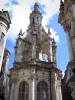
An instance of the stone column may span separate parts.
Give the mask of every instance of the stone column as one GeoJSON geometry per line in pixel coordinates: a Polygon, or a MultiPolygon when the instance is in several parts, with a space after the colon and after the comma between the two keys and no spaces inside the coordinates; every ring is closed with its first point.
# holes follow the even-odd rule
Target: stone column
{"type": "Polygon", "coordinates": [[[61,81],[57,81],[56,90],[56,94],[57,100],[62,100],[62,96],[61,89],[61,81]]]}
{"type": "Polygon", "coordinates": [[[39,54],[39,58],[42,62],[42,57],[43,59],[42,54],[42,50],[39,54]]]}
{"type": "Polygon", "coordinates": [[[32,50],[32,59],[36,59],[36,32],[33,33],[33,37],[32,50]]]}
{"type": "Polygon", "coordinates": [[[35,79],[33,79],[32,84],[32,100],[36,100],[35,97],[36,96],[35,93],[35,79]]]}
{"type": "Polygon", "coordinates": [[[52,85],[52,100],[56,100],[56,95],[55,82],[55,72],[54,71],[50,74],[52,74],[51,81],[52,79],[51,87],[52,85]]]}
{"type": "Polygon", "coordinates": [[[9,77],[7,76],[9,72],[8,68],[9,56],[10,54],[6,52],[6,56],[5,60],[6,59],[5,64],[4,68],[5,66],[4,71],[4,81],[3,79],[4,83],[3,81],[5,88],[5,96],[6,100],[8,100],[9,96],[8,97],[9,93],[9,77]]]}
{"type": "MultiPolygon", "coordinates": [[[[7,34],[4,34],[4,38],[3,39],[5,40],[0,40],[0,72],[1,70],[2,64],[4,52],[6,41],[7,34]]],[[[1,34],[2,34],[4,33],[0,32],[0,37],[1,39],[1,34]]],[[[1,30],[1,29],[0,28],[0,30],[1,30]]]]}
{"type": "Polygon", "coordinates": [[[75,59],[75,19],[72,19],[71,22],[71,37],[70,35],[71,39],[71,41],[72,45],[71,43],[72,47],[73,55],[73,59],[75,59]]]}
{"type": "Polygon", "coordinates": [[[52,55],[52,41],[50,41],[49,49],[48,60],[50,62],[54,61],[53,60],[52,55]]]}
{"type": "Polygon", "coordinates": [[[16,81],[17,83],[17,78],[15,77],[11,79],[11,83],[12,83],[10,96],[10,100],[15,100],[15,95],[16,97],[15,93],[16,93],[15,87],[16,81]]]}
{"type": "Polygon", "coordinates": [[[32,73],[32,100],[36,100],[36,78],[37,80],[36,74],[36,70],[34,68],[34,71],[32,73]]]}
{"type": "Polygon", "coordinates": [[[10,96],[10,100],[14,100],[14,96],[13,98],[14,94],[14,83],[12,83],[10,96]]]}
{"type": "Polygon", "coordinates": [[[69,54],[70,58],[70,60],[73,60],[73,52],[71,40],[70,33],[68,32],[66,32],[67,39],[68,47],[69,54]]]}
{"type": "Polygon", "coordinates": [[[19,88],[16,82],[14,85],[14,92],[15,90],[14,95],[14,100],[18,100],[18,97],[19,95],[18,96],[19,88]]]}

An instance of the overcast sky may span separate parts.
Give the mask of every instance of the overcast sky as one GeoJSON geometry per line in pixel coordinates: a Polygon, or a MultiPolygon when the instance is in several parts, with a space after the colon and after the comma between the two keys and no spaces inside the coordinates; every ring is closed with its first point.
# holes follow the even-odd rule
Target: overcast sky
{"type": "Polygon", "coordinates": [[[39,6],[39,9],[43,16],[42,24],[46,31],[47,31],[48,28],[50,28],[52,34],[55,39],[55,40],[57,44],[57,67],[63,71],[64,71],[66,67],[69,60],[68,51],[67,43],[66,38],[66,34],[63,29],[61,25],[58,22],[59,9],[60,5],[60,0],[0,0],[0,11],[1,9],[8,10],[9,12],[12,24],[11,25],[9,30],[7,34],[8,34],[7,37],[6,47],[10,52],[11,54],[10,59],[9,68],[13,67],[14,57],[14,48],[15,42],[21,28],[24,31],[22,32],[26,31],[27,28],[29,24],[29,16],[32,10],[33,10],[33,6],[35,2],[38,2],[39,6]]]}

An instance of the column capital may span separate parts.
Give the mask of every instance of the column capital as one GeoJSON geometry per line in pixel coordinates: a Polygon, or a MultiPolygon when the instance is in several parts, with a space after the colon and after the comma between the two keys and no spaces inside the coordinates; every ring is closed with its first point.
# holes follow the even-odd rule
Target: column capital
{"type": "Polygon", "coordinates": [[[17,83],[18,78],[16,77],[12,77],[11,80],[12,83],[17,83]]]}
{"type": "Polygon", "coordinates": [[[71,30],[71,25],[69,24],[65,21],[63,24],[63,27],[65,32],[69,32],[70,28],[71,30]]]}

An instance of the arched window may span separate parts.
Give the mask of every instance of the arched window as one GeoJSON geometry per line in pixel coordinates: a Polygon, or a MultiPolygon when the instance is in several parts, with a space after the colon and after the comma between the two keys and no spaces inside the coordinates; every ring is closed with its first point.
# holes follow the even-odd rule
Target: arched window
{"type": "Polygon", "coordinates": [[[19,88],[18,100],[29,100],[29,86],[28,82],[24,81],[20,83],[19,88]]]}
{"type": "Polygon", "coordinates": [[[46,82],[44,81],[40,81],[37,86],[37,100],[48,100],[48,86],[46,82]]]}
{"type": "Polygon", "coordinates": [[[33,18],[33,25],[34,23],[34,16],[33,18]]]}
{"type": "Polygon", "coordinates": [[[39,17],[37,15],[37,23],[39,21],[39,17]]]}
{"type": "Polygon", "coordinates": [[[0,34],[0,41],[3,41],[4,42],[5,35],[2,31],[0,34]]]}

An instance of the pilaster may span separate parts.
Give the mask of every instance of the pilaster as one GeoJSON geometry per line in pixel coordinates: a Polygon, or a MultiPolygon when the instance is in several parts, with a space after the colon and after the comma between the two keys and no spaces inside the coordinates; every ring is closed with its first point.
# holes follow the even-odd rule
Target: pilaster
{"type": "Polygon", "coordinates": [[[49,49],[48,53],[49,51],[48,57],[48,61],[51,62],[53,61],[53,59],[52,55],[53,57],[52,52],[52,42],[51,40],[49,45],[49,49]]]}
{"type": "Polygon", "coordinates": [[[73,54],[72,41],[70,35],[70,34],[67,30],[66,34],[67,40],[68,48],[70,59],[71,60],[73,60],[74,56],[73,58],[73,54]]]}
{"type": "Polygon", "coordinates": [[[15,99],[16,95],[16,90],[15,85],[16,87],[17,78],[16,77],[12,77],[11,80],[11,87],[10,96],[10,100],[17,100],[15,99]]]}
{"type": "Polygon", "coordinates": [[[32,59],[36,59],[36,31],[34,31],[33,34],[32,39],[33,37],[32,49],[32,59]]]}
{"type": "Polygon", "coordinates": [[[55,100],[62,100],[62,96],[61,87],[61,80],[62,76],[60,72],[56,75],[56,97],[57,99],[55,100]]]}
{"type": "Polygon", "coordinates": [[[51,76],[52,84],[51,82],[52,87],[51,85],[52,91],[52,100],[56,100],[56,95],[55,82],[55,72],[53,71],[51,72],[52,76],[51,74],[52,78],[51,76]]]}

